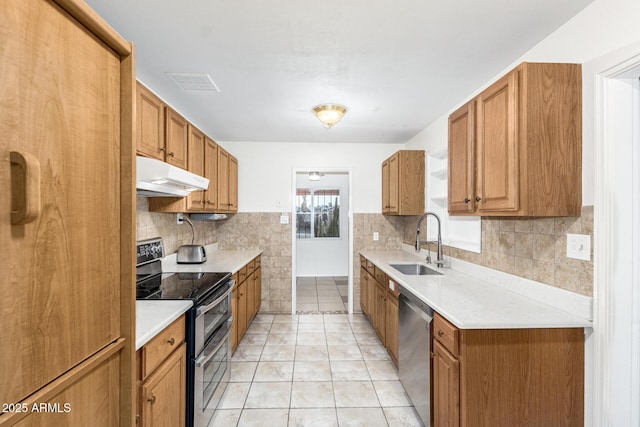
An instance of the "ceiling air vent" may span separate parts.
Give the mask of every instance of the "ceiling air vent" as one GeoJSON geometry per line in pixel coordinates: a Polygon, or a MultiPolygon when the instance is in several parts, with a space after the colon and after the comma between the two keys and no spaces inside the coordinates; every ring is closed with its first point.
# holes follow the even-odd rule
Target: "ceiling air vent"
{"type": "Polygon", "coordinates": [[[179,73],[166,73],[166,75],[174,81],[178,86],[184,90],[195,91],[205,91],[220,92],[219,88],[216,85],[208,74],[179,73]]]}

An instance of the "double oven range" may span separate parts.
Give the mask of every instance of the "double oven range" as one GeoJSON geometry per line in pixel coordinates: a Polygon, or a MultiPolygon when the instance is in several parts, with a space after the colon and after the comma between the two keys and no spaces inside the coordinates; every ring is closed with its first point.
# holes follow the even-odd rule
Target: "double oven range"
{"type": "Polygon", "coordinates": [[[161,259],[164,255],[162,239],[157,238],[137,242],[136,290],[136,298],[140,300],[193,300],[193,306],[186,314],[187,370],[186,427],[198,427],[207,425],[229,381],[231,344],[230,335],[232,318],[231,307],[231,295],[233,284],[230,273],[168,273],[162,271],[161,259]]]}

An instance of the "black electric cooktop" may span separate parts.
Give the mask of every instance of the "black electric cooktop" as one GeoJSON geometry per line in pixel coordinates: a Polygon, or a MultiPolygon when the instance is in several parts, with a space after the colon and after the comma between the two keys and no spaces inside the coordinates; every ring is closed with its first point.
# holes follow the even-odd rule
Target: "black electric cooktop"
{"type": "Polygon", "coordinates": [[[157,274],[146,277],[138,277],[136,285],[136,299],[154,300],[159,299],[175,300],[190,299],[196,303],[203,300],[230,279],[231,273],[166,273],[162,274],[157,274]]]}

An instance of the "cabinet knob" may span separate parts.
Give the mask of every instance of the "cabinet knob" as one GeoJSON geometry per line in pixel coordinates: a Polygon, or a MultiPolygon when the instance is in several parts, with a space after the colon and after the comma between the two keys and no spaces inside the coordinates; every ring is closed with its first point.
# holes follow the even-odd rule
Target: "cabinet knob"
{"type": "Polygon", "coordinates": [[[465,204],[466,203],[469,203],[470,201],[470,197],[469,199],[468,197],[464,199],[465,204]]]}
{"type": "Polygon", "coordinates": [[[161,152],[165,152],[167,150],[163,147],[161,147],[160,150],[161,152]]]}
{"type": "Polygon", "coordinates": [[[172,152],[171,151],[168,155],[171,157],[174,157],[174,153],[172,152]]]}
{"type": "Polygon", "coordinates": [[[151,404],[154,404],[156,400],[156,396],[155,395],[151,395],[151,397],[147,399],[151,404]]]}
{"type": "Polygon", "coordinates": [[[171,338],[168,340],[167,341],[168,344],[172,346],[175,344],[175,338],[171,337],[173,338],[171,338]]]}
{"type": "Polygon", "coordinates": [[[481,198],[478,196],[476,196],[475,200],[476,202],[480,202],[481,198]]]}
{"type": "Polygon", "coordinates": [[[444,334],[445,333],[441,330],[439,330],[437,334],[438,334],[439,337],[442,337],[444,334]]]}

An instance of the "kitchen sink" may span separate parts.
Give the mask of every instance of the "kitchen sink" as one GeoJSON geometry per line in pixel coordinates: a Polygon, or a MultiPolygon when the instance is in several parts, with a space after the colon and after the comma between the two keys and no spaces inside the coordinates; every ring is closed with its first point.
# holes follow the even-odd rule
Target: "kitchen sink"
{"type": "Polygon", "coordinates": [[[417,263],[411,263],[407,264],[390,264],[393,268],[405,275],[441,275],[443,274],[428,267],[423,264],[417,263]]]}

